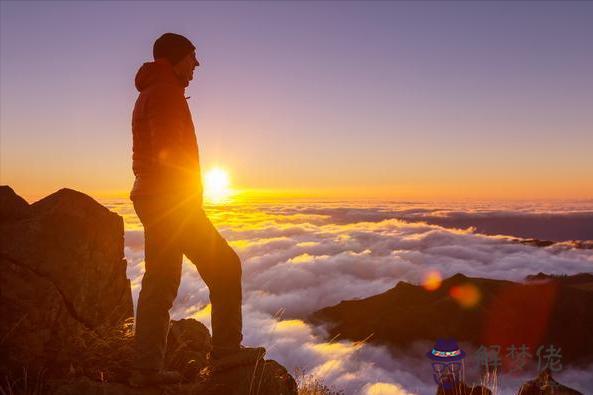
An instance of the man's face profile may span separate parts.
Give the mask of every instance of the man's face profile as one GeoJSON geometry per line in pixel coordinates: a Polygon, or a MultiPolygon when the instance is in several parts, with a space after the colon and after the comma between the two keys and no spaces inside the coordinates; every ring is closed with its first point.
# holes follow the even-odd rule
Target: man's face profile
{"type": "Polygon", "coordinates": [[[194,70],[199,64],[196,55],[196,51],[194,50],[189,53],[180,61],[174,66],[175,72],[180,76],[190,82],[193,78],[193,74],[194,70]]]}

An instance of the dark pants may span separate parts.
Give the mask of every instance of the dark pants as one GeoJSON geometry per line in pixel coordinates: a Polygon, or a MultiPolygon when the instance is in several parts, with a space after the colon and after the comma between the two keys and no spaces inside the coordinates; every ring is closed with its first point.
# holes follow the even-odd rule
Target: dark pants
{"type": "Polygon", "coordinates": [[[170,321],[169,311],[176,297],[181,278],[182,260],[184,253],[195,266],[209,289],[212,308],[212,343],[214,352],[222,352],[239,348],[242,340],[242,318],[241,307],[242,299],[241,276],[242,272],[240,259],[208,219],[199,202],[194,199],[179,203],[179,199],[143,197],[133,200],[135,210],[144,227],[145,233],[145,270],[137,307],[135,337],[136,346],[135,367],[141,369],[162,369],[166,347],[166,342],[170,321]]]}

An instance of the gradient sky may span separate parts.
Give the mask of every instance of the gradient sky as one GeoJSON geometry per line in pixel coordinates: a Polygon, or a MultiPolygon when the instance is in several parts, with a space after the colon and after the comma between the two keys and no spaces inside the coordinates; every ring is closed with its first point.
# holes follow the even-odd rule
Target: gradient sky
{"type": "Polygon", "coordinates": [[[434,199],[461,198],[499,199],[593,198],[593,2],[376,2],[372,3],[264,2],[9,2],[1,1],[0,45],[0,183],[8,184],[25,197],[43,196],[65,186],[97,196],[116,193],[126,197],[134,180],[131,165],[131,111],[137,94],[132,81],[141,62],[151,61],[152,42],[167,30],[188,36],[196,45],[201,66],[187,91],[196,128],[203,168],[219,165],[229,169],[235,187],[280,190],[304,190],[336,195],[434,199]]]}

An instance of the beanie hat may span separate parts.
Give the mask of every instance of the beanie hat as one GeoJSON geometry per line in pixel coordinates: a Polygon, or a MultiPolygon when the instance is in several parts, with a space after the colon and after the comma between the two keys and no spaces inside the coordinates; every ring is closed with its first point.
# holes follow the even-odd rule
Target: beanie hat
{"type": "Polygon", "coordinates": [[[153,56],[155,60],[162,58],[168,59],[173,66],[184,58],[189,53],[196,48],[189,39],[181,35],[173,33],[165,33],[156,40],[153,47],[153,56]]]}

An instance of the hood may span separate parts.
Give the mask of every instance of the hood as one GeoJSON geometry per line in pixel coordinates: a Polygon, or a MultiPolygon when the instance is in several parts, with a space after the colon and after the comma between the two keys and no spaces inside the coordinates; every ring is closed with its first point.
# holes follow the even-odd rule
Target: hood
{"type": "Polygon", "coordinates": [[[165,60],[158,59],[157,61],[144,63],[139,69],[135,77],[135,86],[140,92],[155,84],[162,84],[160,83],[176,85],[183,89],[188,86],[188,82],[178,77],[175,73],[171,64],[165,60]]]}

